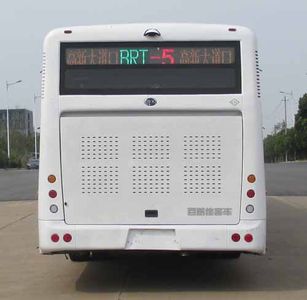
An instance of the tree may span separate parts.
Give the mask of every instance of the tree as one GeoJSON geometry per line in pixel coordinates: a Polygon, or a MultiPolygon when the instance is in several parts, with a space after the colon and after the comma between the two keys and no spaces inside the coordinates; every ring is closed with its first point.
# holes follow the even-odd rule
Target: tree
{"type": "Polygon", "coordinates": [[[295,127],[287,130],[287,134],[285,134],[285,122],[280,122],[274,126],[274,133],[267,136],[264,140],[265,162],[274,162],[283,161],[287,151],[289,160],[295,160],[298,158],[303,159],[307,159],[307,93],[299,99],[299,107],[298,112],[295,119],[295,127]]]}
{"type": "Polygon", "coordinates": [[[299,107],[298,112],[295,118],[296,122],[295,121],[295,126],[297,142],[297,151],[299,155],[300,158],[306,158],[307,156],[307,94],[304,95],[304,96],[300,98],[299,103],[299,107]]]}
{"type": "Polygon", "coordinates": [[[26,136],[16,131],[11,131],[10,136],[10,146],[11,154],[10,161],[8,161],[7,156],[7,146],[6,137],[0,137],[0,168],[11,167],[20,167],[25,166],[26,162],[27,162],[28,158],[32,156],[34,151],[34,136],[26,136]]]}

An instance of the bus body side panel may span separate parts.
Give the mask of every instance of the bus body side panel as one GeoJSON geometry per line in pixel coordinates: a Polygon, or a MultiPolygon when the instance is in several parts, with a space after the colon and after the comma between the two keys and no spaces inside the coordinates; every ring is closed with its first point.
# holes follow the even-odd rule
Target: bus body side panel
{"type": "Polygon", "coordinates": [[[265,220],[266,218],[266,205],[265,180],[263,146],[262,124],[261,100],[258,96],[258,87],[256,86],[258,69],[256,56],[257,54],[257,49],[256,40],[254,35],[250,35],[248,39],[241,43],[242,67],[242,80],[243,102],[242,108],[243,126],[243,153],[242,186],[242,192],[241,219],[246,220],[260,219],[265,220]],[[253,183],[249,183],[247,179],[250,174],[256,175],[256,181],[253,183]],[[251,198],[247,197],[247,191],[251,189],[255,191],[255,197],[251,198]],[[254,213],[248,213],[246,209],[248,205],[252,205],[254,208],[254,213]]]}
{"type": "Polygon", "coordinates": [[[39,190],[38,213],[40,220],[64,220],[64,216],[62,192],[62,182],[61,171],[59,123],[60,108],[59,95],[59,87],[60,75],[59,71],[60,59],[59,55],[60,45],[60,40],[58,36],[54,34],[49,34],[46,38],[44,44],[42,75],[41,119],[40,142],[40,157],[39,180],[39,190]],[[56,181],[52,184],[48,182],[48,175],[56,175],[56,181]],[[58,208],[58,213],[50,213],[50,207],[54,203],[58,208]],[[56,190],[57,196],[51,200],[49,196],[49,190],[56,190]]]}

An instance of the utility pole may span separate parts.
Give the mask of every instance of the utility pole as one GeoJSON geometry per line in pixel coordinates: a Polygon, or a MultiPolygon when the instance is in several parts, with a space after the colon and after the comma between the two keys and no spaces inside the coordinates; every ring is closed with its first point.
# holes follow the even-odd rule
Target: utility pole
{"type": "MultiPolygon", "coordinates": [[[[285,137],[287,134],[287,101],[288,101],[286,96],[284,96],[284,99],[282,101],[284,102],[285,116],[285,137]]],[[[286,148],[285,155],[285,162],[288,162],[288,151],[286,148]]]]}
{"type": "Polygon", "coordinates": [[[286,95],[282,101],[284,102],[285,119],[285,136],[287,133],[287,101],[288,101],[286,97],[286,95]]]}
{"type": "Polygon", "coordinates": [[[6,92],[7,100],[6,119],[7,125],[6,123],[7,131],[7,157],[9,162],[10,160],[10,130],[9,113],[9,87],[22,82],[22,80],[17,80],[19,81],[11,82],[6,81],[6,92]]]}
{"type": "Polygon", "coordinates": [[[34,154],[36,160],[38,158],[37,143],[37,132],[36,111],[36,100],[40,99],[42,97],[40,96],[36,96],[34,93],[34,108],[33,115],[34,131],[34,141],[35,143],[34,147],[35,145],[34,154]]]}
{"type": "MultiPolygon", "coordinates": [[[[292,103],[292,109],[295,104],[293,91],[292,89],[291,92],[280,91],[280,93],[286,95],[284,96],[288,96],[292,97],[289,99],[287,100],[289,101],[291,99],[292,103]]],[[[295,114],[294,112],[293,118],[293,125],[295,128],[295,114]]],[[[283,99],[282,101],[284,101],[283,99]]],[[[294,109],[292,110],[294,111],[294,109]]],[[[296,107],[295,108],[296,110],[296,107]]]]}

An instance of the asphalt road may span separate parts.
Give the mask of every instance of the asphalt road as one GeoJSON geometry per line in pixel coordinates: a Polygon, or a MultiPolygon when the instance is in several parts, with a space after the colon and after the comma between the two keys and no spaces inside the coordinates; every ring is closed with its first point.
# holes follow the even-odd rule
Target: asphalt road
{"type": "MultiPolygon", "coordinates": [[[[243,255],[239,260],[214,259],[206,257],[146,256],[111,259],[103,261],[84,263],[74,263],[67,261],[63,255],[43,256],[38,254],[37,245],[37,201],[0,201],[0,299],[133,299],[215,299],[243,300],[264,299],[307,299],[307,241],[306,237],[307,219],[307,197],[271,196],[268,200],[268,252],[266,256],[243,255]]],[[[266,165],[268,194],[307,194],[306,184],[307,172],[307,163],[266,165]]],[[[37,181],[38,171],[16,170],[0,170],[0,200],[27,200],[36,199],[37,181]]]]}
{"type": "Polygon", "coordinates": [[[233,300],[255,300],[261,299],[270,300],[307,299],[307,241],[306,237],[307,219],[307,197],[268,197],[268,251],[266,256],[242,255],[239,260],[214,259],[206,257],[146,256],[112,259],[86,263],[74,263],[65,259],[64,255],[43,256],[38,254],[37,245],[37,224],[36,201],[12,201],[0,202],[0,299],[53,299],[89,299],[127,299],[192,300],[196,299],[233,300]]]}
{"type": "Polygon", "coordinates": [[[0,201],[21,200],[30,200],[37,199],[37,193],[38,171],[36,170],[24,170],[14,169],[8,170],[0,169],[0,201]]]}
{"type": "MultiPolygon", "coordinates": [[[[307,195],[307,162],[293,163],[266,164],[266,183],[267,195],[295,195],[300,196],[307,195]]],[[[24,200],[37,199],[37,190],[38,170],[0,170],[0,201],[19,200],[24,200]]]]}
{"type": "Polygon", "coordinates": [[[294,196],[307,195],[307,162],[301,162],[297,163],[284,163],[270,164],[266,164],[266,187],[268,195],[290,195],[294,196]]]}

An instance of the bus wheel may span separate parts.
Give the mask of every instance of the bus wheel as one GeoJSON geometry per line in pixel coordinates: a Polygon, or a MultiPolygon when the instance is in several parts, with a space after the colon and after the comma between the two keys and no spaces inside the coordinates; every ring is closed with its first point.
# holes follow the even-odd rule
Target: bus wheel
{"type": "Polygon", "coordinates": [[[99,251],[97,252],[93,251],[91,256],[91,260],[97,261],[106,260],[112,259],[111,253],[109,252],[103,251],[99,251]]]}
{"type": "Polygon", "coordinates": [[[71,261],[76,262],[82,262],[89,261],[91,257],[90,252],[86,251],[81,251],[83,252],[73,252],[69,253],[69,257],[71,261]]]}
{"type": "Polygon", "coordinates": [[[225,253],[224,253],[222,257],[226,259],[239,259],[241,254],[240,252],[227,252],[225,253]]]}

